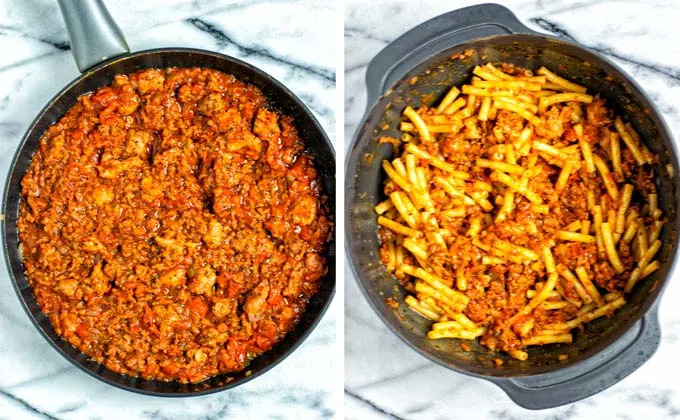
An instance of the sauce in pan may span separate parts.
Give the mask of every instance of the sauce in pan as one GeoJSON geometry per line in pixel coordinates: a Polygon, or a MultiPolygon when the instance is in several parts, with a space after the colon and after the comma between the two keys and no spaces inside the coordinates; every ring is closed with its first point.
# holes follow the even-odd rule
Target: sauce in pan
{"type": "Polygon", "coordinates": [[[87,355],[119,373],[167,381],[198,382],[215,375],[244,369],[251,359],[272,348],[293,328],[326,272],[325,250],[332,228],[317,173],[290,118],[269,108],[264,93],[228,74],[201,68],[173,68],[161,70],[149,69],[127,76],[117,75],[112,84],[82,97],[42,138],[22,183],[22,197],[18,226],[26,274],[41,307],[57,333],[87,355]]]}

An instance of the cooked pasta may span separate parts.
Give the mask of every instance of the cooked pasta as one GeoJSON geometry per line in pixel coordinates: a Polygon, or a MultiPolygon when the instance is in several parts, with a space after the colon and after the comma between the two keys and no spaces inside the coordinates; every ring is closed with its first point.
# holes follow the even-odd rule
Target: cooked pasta
{"type": "Polygon", "coordinates": [[[388,178],[384,188],[387,198],[375,207],[380,226],[381,260],[409,291],[405,303],[420,315],[434,321],[428,339],[477,339],[492,351],[502,351],[519,360],[527,360],[529,346],[574,342],[575,327],[610,314],[626,303],[626,297],[641,279],[657,271],[661,264],[654,258],[663,245],[659,238],[664,222],[650,164],[656,161],[632,127],[613,113],[599,96],[543,67],[534,73],[511,66],[487,64],[475,67],[471,83],[449,89],[439,105],[406,108],[400,128],[410,134],[397,148],[397,160],[382,162],[388,178]]]}

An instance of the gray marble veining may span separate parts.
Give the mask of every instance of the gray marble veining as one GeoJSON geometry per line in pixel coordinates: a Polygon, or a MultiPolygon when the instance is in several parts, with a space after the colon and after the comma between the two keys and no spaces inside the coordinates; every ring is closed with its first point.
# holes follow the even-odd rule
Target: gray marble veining
{"type": "MultiPolygon", "coordinates": [[[[296,352],[267,374],[237,389],[210,396],[186,399],[163,399],[136,395],[110,387],[77,370],[54,351],[35,330],[20,307],[3,263],[0,268],[0,419],[167,419],[282,418],[308,419],[331,418],[335,410],[331,378],[335,371],[335,315],[338,303],[334,303],[318,327],[296,352]]],[[[110,12],[123,31],[132,50],[171,46],[189,46],[221,52],[244,60],[266,71],[287,86],[309,106],[332,138],[335,132],[335,52],[328,48],[334,35],[327,30],[335,16],[335,6],[332,0],[233,1],[117,0],[106,2],[110,12]]],[[[24,132],[34,117],[52,96],[78,75],[70,50],[67,35],[55,1],[49,0],[0,0],[0,178],[4,179],[14,151],[24,132]]]]}
{"type": "MultiPolygon", "coordinates": [[[[555,419],[665,419],[680,418],[680,388],[672,372],[680,346],[680,310],[673,300],[680,292],[680,284],[675,278],[667,287],[660,309],[662,343],[657,353],[643,366],[618,384],[595,396],[571,405],[537,412],[519,408],[496,386],[488,382],[454,373],[429,361],[411,350],[387,329],[369,307],[358,288],[349,269],[345,271],[345,416],[349,419],[452,419],[457,418],[510,420],[555,419]]],[[[507,0],[500,3],[508,7],[530,28],[572,39],[609,57],[637,80],[653,99],[676,136],[680,133],[680,112],[677,104],[680,94],[680,29],[677,24],[680,14],[680,4],[672,0],[642,1],[587,0],[575,1],[541,0],[507,0]]],[[[349,144],[366,107],[365,70],[370,59],[389,42],[419,23],[451,10],[483,2],[466,0],[456,1],[393,0],[382,2],[347,0],[345,10],[345,147],[349,144]]]]}

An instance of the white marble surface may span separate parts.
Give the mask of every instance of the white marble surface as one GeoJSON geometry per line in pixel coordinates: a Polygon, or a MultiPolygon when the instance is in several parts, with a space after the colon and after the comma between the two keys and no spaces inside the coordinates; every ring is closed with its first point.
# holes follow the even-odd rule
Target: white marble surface
{"type": "MultiPolygon", "coordinates": [[[[106,385],[77,370],[47,345],[32,326],[16,298],[3,263],[0,268],[0,419],[174,419],[275,418],[315,419],[332,417],[336,400],[330,379],[335,371],[335,303],[306,342],[291,356],[265,375],[237,389],[210,396],[186,399],[163,399],[136,395],[106,385]]],[[[123,31],[133,51],[163,46],[189,46],[217,51],[243,59],[271,74],[290,88],[311,108],[331,136],[335,133],[335,52],[341,49],[328,48],[336,38],[327,29],[335,16],[335,6],[331,0],[241,1],[118,0],[105,3],[123,31]]],[[[68,46],[67,34],[54,0],[0,0],[0,178],[4,179],[15,148],[28,125],[47,101],[78,74],[68,46]]]]}
{"type": "MultiPolygon", "coordinates": [[[[349,419],[523,419],[663,419],[680,418],[680,385],[674,372],[680,347],[680,307],[674,302],[680,291],[680,280],[675,278],[666,290],[660,311],[663,338],[659,350],[647,363],[623,381],[596,396],[574,404],[544,411],[529,411],[516,406],[499,388],[485,381],[464,376],[438,366],[411,350],[387,329],[369,307],[358,289],[350,271],[346,268],[345,373],[345,416],[349,419]]],[[[677,106],[680,95],[680,32],[680,3],[673,1],[602,0],[596,1],[513,0],[499,2],[511,8],[522,21],[533,29],[550,32],[561,31],[583,44],[601,51],[630,73],[654,99],[676,137],[680,135],[680,113],[677,106]]],[[[345,96],[345,138],[348,145],[365,109],[365,68],[372,57],[389,42],[418,23],[453,9],[479,3],[475,1],[435,1],[403,0],[375,2],[347,0],[345,11],[345,96]]]]}

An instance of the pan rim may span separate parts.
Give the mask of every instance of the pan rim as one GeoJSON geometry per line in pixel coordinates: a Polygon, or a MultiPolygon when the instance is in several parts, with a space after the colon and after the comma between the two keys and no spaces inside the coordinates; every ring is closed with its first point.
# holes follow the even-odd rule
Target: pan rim
{"type": "MultiPolygon", "coordinates": [[[[66,345],[72,346],[86,361],[92,361],[98,365],[98,371],[91,370],[63,350],[59,344],[48,335],[23,297],[12,266],[12,258],[16,258],[22,266],[18,240],[16,250],[10,250],[8,242],[7,210],[9,202],[10,183],[14,178],[18,161],[35,127],[54,106],[64,94],[68,93],[80,82],[115,64],[136,59],[143,56],[161,54],[193,54],[212,57],[230,63],[266,80],[293,102],[295,108],[299,109],[310,121],[324,146],[327,147],[334,162],[336,155],[335,148],[328,135],[314,114],[302,100],[286,86],[268,73],[255,66],[237,58],[213,51],[187,47],[163,47],[143,50],[114,57],[101,63],[82,73],[66,85],[47,102],[28,126],[17,146],[9,166],[4,185],[2,200],[2,214],[6,216],[0,222],[0,233],[4,258],[10,281],[20,303],[34,327],[48,344],[62,357],[81,371],[107,384],[126,391],[147,396],[166,398],[186,398],[203,396],[232,389],[249,382],[267,373],[296,351],[316,328],[323,318],[334,299],[336,292],[336,275],[337,253],[335,249],[336,231],[327,245],[328,249],[327,253],[329,270],[322,281],[332,281],[332,288],[313,320],[305,325],[300,322],[293,328],[304,328],[298,338],[284,351],[267,365],[247,376],[227,382],[222,385],[204,389],[189,391],[176,390],[161,391],[138,388],[133,385],[141,381],[154,383],[175,384],[180,386],[201,384],[183,384],[177,381],[148,381],[141,378],[110,371],[129,380],[132,385],[106,377],[99,372],[107,368],[101,363],[92,359],[83,352],[64,340],[66,345]]],[[[325,191],[333,204],[329,210],[335,214],[335,191],[325,191]]],[[[22,270],[21,274],[33,294],[32,288],[22,270]]],[[[335,169],[333,169],[333,177],[331,185],[335,186],[335,169]]],[[[276,344],[269,352],[282,344],[283,340],[276,344]]],[[[229,374],[214,375],[206,381],[216,377],[229,374]]],[[[79,92],[79,96],[88,92],[79,92]]],[[[16,220],[12,226],[16,228],[16,220]]],[[[292,329],[287,335],[293,333],[292,329]]],[[[247,367],[242,372],[248,371],[247,367]]]]}

